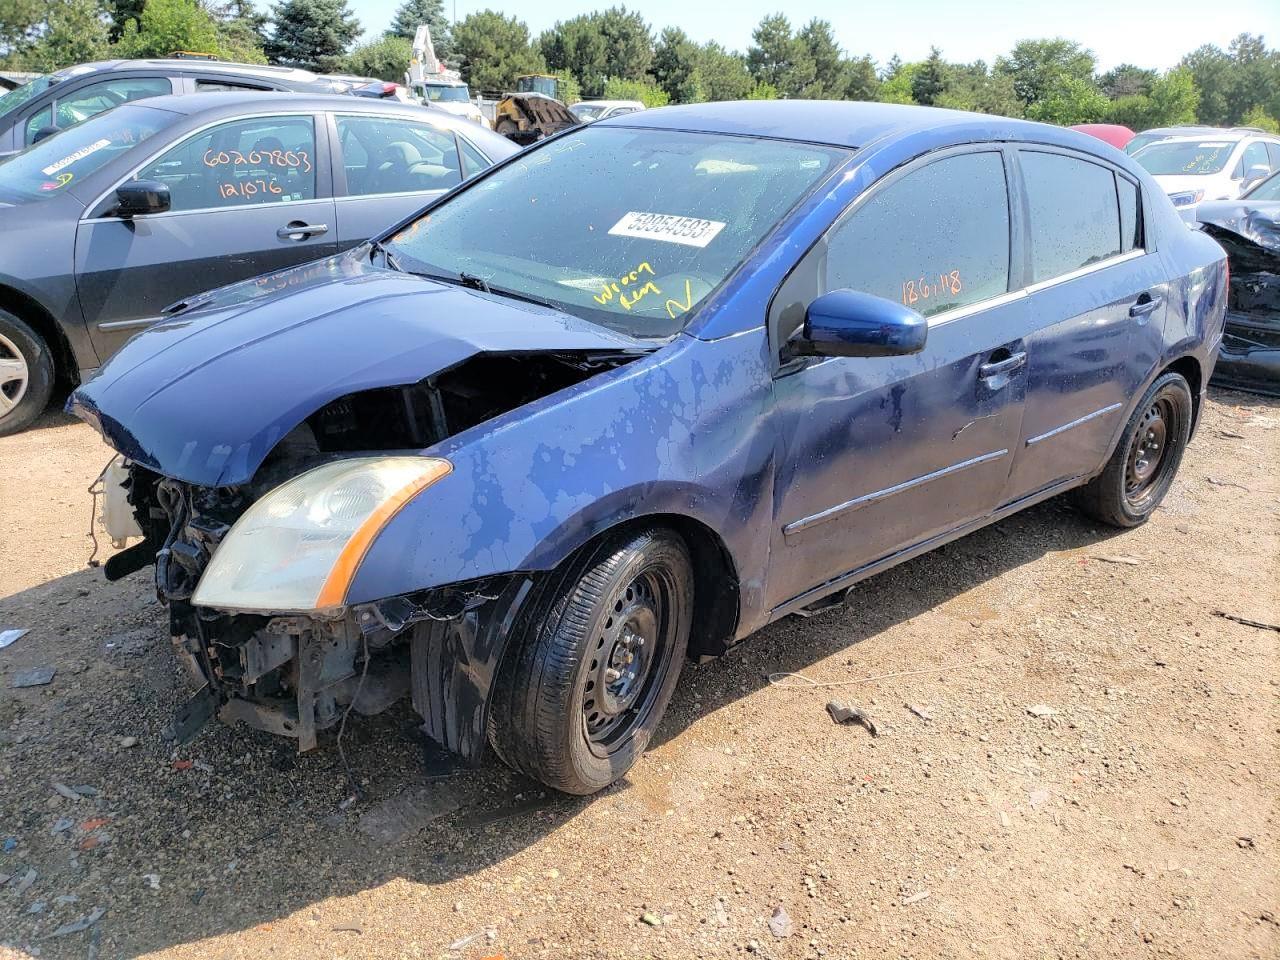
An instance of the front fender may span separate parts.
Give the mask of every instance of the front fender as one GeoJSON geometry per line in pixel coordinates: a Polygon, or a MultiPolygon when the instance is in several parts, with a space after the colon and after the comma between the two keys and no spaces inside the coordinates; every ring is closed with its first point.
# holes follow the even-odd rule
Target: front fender
{"type": "Polygon", "coordinates": [[[375,538],[352,582],[347,602],[357,603],[514,571],[549,570],[597,533],[624,521],[655,514],[674,514],[699,521],[719,534],[740,577],[742,600],[739,623],[748,626],[762,603],[772,509],[773,457],[772,394],[763,329],[709,343],[683,335],[667,347],[612,374],[569,389],[561,399],[514,412],[424,452],[451,460],[454,471],[407,504],[375,538]]]}

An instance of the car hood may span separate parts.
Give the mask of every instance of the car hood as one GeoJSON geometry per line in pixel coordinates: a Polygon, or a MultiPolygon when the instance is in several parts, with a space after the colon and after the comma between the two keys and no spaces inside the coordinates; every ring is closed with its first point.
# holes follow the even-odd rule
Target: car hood
{"type": "Polygon", "coordinates": [[[1196,214],[1198,221],[1238,235],[1269,252],[1277,259],[1272,268],[1280,266],[1280,201],[1259,201],[1235,200],[1204,203],[1198,206],[1196,214]]]}
{"type": "Polygon", "coordinates": [[[1155,175],[1153,178],[1162,189],[1168,194],[1205,191],[1205,199],[1219,199],[1221,194],[1226,188],[1221,180],[1214,176],[1191,175],[1155,175]]]}
{"type": "Polygon", "coordinates": [[[161,321],[135,337],[68,400],[68,410],[95,426],[113,447],[132,460],[165,475],[204,487],[246,483],[279,440],[311,414],[331,401],[361,390],[415,383],[484,352],[652,349],[650,344],[549,309],[371,266],[364,257],[348,254],[221,289],[186,302],[178,316],[161,321]]]}

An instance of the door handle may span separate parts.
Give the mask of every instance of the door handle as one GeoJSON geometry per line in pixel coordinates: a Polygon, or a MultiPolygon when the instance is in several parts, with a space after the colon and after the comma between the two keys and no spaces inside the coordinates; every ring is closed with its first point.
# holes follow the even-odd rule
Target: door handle
{"type": "Polygon", "coordinates": [[[1142,318],[1147,317],[1155,311],[1163,302],[1163,298],[1157,295],[1153,296],[1148,296],[1144,294],[1148,299],[1140,299],[1131,306],[1128,311],[1131,318],[1142,318]]]}
{"type": "Polygon", "coordinates": [[[1027,356],[1025,351],[1020,351],[1000,360],[984,363],[979,368],[979,378],[988,379],[1010,373],[1023,365],[1027,356]]]}
{"type": "Polygon", "coordinates": [[[299,221],[294,221],[276,231],[276,236],[283,240],[302,240],[312,236],[319,236],[328,232],[328,226],[324,224],[316,224],[312,225],[299,221]]]}

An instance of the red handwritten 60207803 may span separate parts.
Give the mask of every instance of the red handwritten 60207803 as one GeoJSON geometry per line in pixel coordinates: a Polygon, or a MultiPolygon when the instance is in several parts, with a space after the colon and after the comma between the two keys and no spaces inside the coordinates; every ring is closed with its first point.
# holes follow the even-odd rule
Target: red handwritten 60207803
{"type": "Polygon", "coordinates": [[[297,169],[304,173],[310,172],[313,167],[307,150],[251,150],[246,153],[238,150],[230,150],[216,151],[211,148],[204,153],[203,161],[206,166],[213,167],[228,165],[235,167],[259,167],[268,166],[297,169]]]}

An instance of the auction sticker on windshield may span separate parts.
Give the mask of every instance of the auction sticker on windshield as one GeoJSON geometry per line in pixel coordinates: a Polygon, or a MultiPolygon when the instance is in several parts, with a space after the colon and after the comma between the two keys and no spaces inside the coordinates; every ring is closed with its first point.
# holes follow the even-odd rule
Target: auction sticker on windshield
{"type": "Polygon", "coordinates": [[[41,172],[47,176],[51,176],[68,166],[110,145],[111,141],[104,138],[87,145],[58,161],[43,168],[41,172]]]}
{"type": "Polygon", "coordinates": [[[643,212],[628,212],[608,231],[609,235],[652,239],[701,248],[706,247],[727,224],[720,222],[690,217],[643,212]]]}

